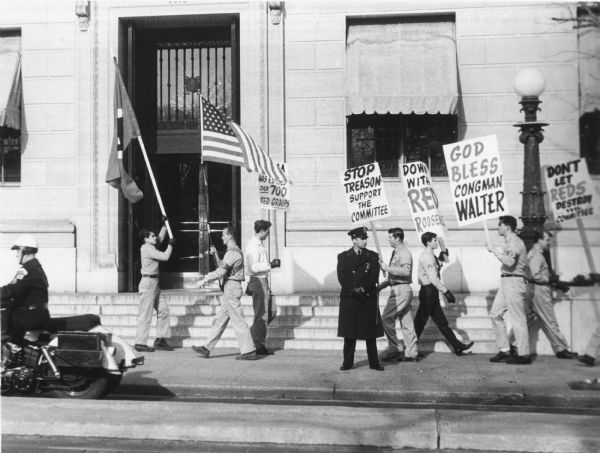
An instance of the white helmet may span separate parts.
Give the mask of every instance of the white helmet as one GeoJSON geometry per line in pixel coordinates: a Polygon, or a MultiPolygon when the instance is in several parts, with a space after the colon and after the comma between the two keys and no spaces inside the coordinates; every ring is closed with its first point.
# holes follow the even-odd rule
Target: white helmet
{"type": "Polygon", "coordinates": [[[39,247],[37,240],[33,236],[28,234],[20,235],[16,240],[14,244],[11,248],[13,250],[21,250],[25,253],[37,253],[39,247]]]}

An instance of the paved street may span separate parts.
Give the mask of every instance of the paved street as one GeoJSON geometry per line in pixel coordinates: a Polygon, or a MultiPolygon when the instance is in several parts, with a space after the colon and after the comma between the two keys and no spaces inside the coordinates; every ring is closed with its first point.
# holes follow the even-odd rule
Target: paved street
{"type": "Polygon", "coordinates": [[[160,442],[175,442],[179,448],[188,448],[182,442],[201,443],[211,452],[211,445],[235,444],[233,449],[259,445],[309,447],[366,447],[390,449],[412,448],[430,451],[461,449],[480,451],[596,452],[600,450],[600,392],[569,389],[565,382],[595,377],[600,369],[581,366],[578,362],[540,355],[533,365],[520,367],[490,363],[487,355],[470,354],[462,357],[441,353],[429,354],[417,363],[389,363],[383,373],[369,370],[364,352],[357,353],[357,369],[339,372],[340,353],[329,351],[276,351],[275,355],[251,362],[236,361],[234,350],[215,350],[210,359],[201,359],[188,348],[173,351],[146,354],[146,364],[128,373],[116,393],[101,401],[71,401],[29,397],[2,397],[2,432],[9,445],[32,445],[18,436],[74,436],[79,439],[108,438],[125,442],[157,441],[158,451],[178,451],[174,449],[161,450],[160,442]]]}

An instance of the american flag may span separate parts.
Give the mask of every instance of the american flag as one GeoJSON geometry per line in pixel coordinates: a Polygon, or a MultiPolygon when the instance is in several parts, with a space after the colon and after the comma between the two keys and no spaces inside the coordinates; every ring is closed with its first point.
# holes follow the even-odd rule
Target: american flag
{"type": "Polygon", "coordinates": [[[240,126],[233,122],[229,122],[230,126],[239,140],[246,159],[246,167],[249,172],[256,172],[268,176],[285,184],[291,182],[288,177],[282,165],[274,162],[260,147],[249,134],[244,131],[240,126]]]}
{"type": "Polygon", "coordinates": [[[201,157],[202,162],[209,161],[238,166],[245,166],[245,160],[243,152],[237,137],[214,106],[202,97],[202,113],[200,116],[200,129],[202,134],[201,157]]]}

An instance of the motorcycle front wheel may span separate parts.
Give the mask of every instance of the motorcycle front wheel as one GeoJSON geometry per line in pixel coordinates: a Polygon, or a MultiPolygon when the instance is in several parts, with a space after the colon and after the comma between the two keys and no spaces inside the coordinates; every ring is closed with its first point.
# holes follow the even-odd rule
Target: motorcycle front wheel
{"type": "Polygon", "coordinates": [[[56,397],[66,399],[97,399],[103,396],[106,392],[109,382],[108,378],[104,375],[86,373],[76,370],[65,372],[61,370],[62,374],[62,383],[67,386],[62,389],[54,389],[49,392],[56,397]]]}

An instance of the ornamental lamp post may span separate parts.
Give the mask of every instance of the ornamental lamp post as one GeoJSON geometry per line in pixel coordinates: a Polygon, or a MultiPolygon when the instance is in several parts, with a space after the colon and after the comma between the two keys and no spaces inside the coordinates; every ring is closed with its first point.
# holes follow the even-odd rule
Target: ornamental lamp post
{"type": "Polygon", "coordinates": [[[523,223],[521,236],[528,250],[532,247],[534,240],[535,231],[543,231],[544,224],[546,219],[544,201],[544,192],[542,191],[539,149],[539,145],[543,140],[543,127],[549,123],[538,122],[537,117],[540,101],[539,97],[545,89],[546,81],[542,73],[536,69],[528,68],[520,71],[515,78],[514,87],[516,92],[521,98],[520,103],[525,114],[525,121],[513,125],[520,129],[519,141],[524,144],[524,165],[521,219],[523,223]]]}

